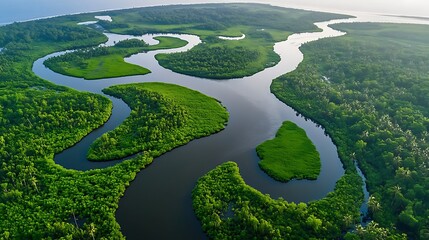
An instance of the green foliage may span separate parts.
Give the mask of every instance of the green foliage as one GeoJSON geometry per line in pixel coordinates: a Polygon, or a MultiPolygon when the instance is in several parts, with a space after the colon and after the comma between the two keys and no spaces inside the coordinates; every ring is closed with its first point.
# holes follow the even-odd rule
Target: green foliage
{"type": "MultiPolygon", "coordinates": [[[[235,47],[229,47],[225,46],[217,47],[205,47],[204,45],[200,45],[189,51],[181,53],[156,55],[156,58],[162,66],[173,70],[173,71],[189,75],[210,78],[228,78],[241,77],[253,74],[261,70],[265,67],[255,66],[255,62],[259,63],[262,53],[256,50],[239,46],[235,47]]],[[[276,63],[279,59],[277,55],[276,63]]]]}
{"type": "Polygon", "coordinates": [[[136,39],[129,39],[127,40],[120,41],[114,45],[116,46],[114,47],[121,48],[137,48],[139,47],[142,48],[150,46],[142,40],[136,39]]]}
{"type": "MultiPolygon", "coordinates": [[[[53,162],[53,155],[73,145],[84,136],[105,122],[110,114],[111,103],[107,99],[88,93],[77,92],[66,88],[54,85],[35,76],[31,70],[33,62],[37,59],[53,52],[86,47],[93,47],[105,41],[106,37],[93,29],[75,24],[92,18],[96,13],[92,13],[21,23],[17,23],[0,27],[0,48],[4,48],[0,54],[0,204],[0,238],[13,239],[124,239],[114,217],[119,201],[130,181],[134,180],[135,174],[151,162],[150,155],[162,154],[159,150],[144,155],[140,155],[109,168],[82,172],[64,169],[53,162]]],[[[286,38],[288,32],[316,30],[312,23],[313,19],[322,20],[343,16],[281,9],[259,5],[225,5],[239,10],[221,15],[222,10],[209,16],[214,19],[218,14],[227,23],[226,14],[231,18],[243,18],[242,24],[256,23],[255,24],[236,27],[237,21],[230,21],[235,24],[224,29],[223,23],[201,22],[197,19],[198,23],[180,26],[147,24],[139,19],[138,12],[147,10],[138,9],[110,12],[114,19],[113,23],[100,22],[107,28],[118,32],[177,32],[198,34],[205,39],[219,35],[235,35],[245,31],[253,32],[264,27],[269,34],[255,34],[252,47],[263,46],[269,50],[267,56],[272,56],[272,45],[262,44],[258,41],[276,41],[286,38]],[[282,16],[286,21],[279,21],[280,11],[282,16]],[[219,32],[209,32],[219,28],[219,32]],[[247,18],[258,21],[246,21],[247,18]]],[[[319,231],[323,229],[324,219],[307,215],[304,220],[311,231],[319,231]]],[[[261,219],[257,225],[260,232],[268,236],[278,236],[277,231],[273,232],[270,221],[261,219]]],[[[424,194],[425,184],[415,188],[415,194],[424,194]]],[[[254,224],[256,218],[247,218],[246,222],[254,224]]],[[[210,5],[213,9],[217,5],[210,5]]],[[[207,116],[211,113],[203,113],[207,116]]]]}
{"type": "MultiPolygon", "coordinates": [[[[153,161],[148,155],[135,157],[110,168],[83,172],[67,170],[55,164],[53,160],[53,155],[73,145],[94,129],[100,127],[109,117],[112,105],[107,99],[94,94],[80,92],[54,85],[35,76],[30,69],[35,60],[50,53],[75,48],[95,46],[106,40],[105,35],[70,21],[81,21],[80,17],[67,16],[53,19],[14,24],[0,27],[0,47],[4,47],[0,54],[0,239],[123,239],[120,228],[115,219],[115,213],[119,201],[130,181],[134,179],[136,173],[153,161]]],[[[162,46],[172,45],[172,40],[162,46]]]]}
{"type": "Polygon", "coordinates": [[[54,22],[51,20],[39,20],[37,21],[19,23],[15,23],[2,27],[0,34],[0,46],[7,46],[8,44],[27,43],[41,42],[62,43],[76,41],[89,38],[94,38],[99,37],[100,33],[94,31],[82,26],[72,26],[68,25],[63,22],[59,24],[54,22]]]}
{"type": "Polygon", "coordinates": [[[383,24],[342,24],[337,27],[350,33],[342,38],[321,40],[304,46],[303,50],[306,57],[304,61],[296,71],[276,79],[273,83],[271,89],[276,96],[302,113],[323,125],[336,143],[341,157],[348,169],[352,166],[352,159],[357,159],[367,177],[369,189],[377,201],[371,214],[381,227],[391,228],[392,224],[412,237],[424,239],[420,236],[428,230],[429,172],[427,162],[429,155],[428,135],[429,123],[429,63],[427,43],[429,36],[428,26],[383,24]]]}
{"type": "Polygon", "coordinates": [[[313,21],[321,21],[346,16],[287,9],[257,4],[206,4],[202,5],[157,7],[108,13],[113,17],[115,23],[103,22],[103,26],[113,32],[137,35],[156,32],[169,32],[194,34],[201,37],[204,43],[186,52],[166,55],[158,55],[157,58],[161,65],[176,72],[200,77],[216,79],[225,79],[249,76],[278,63],[281,58],[272,50],[275,42],[283,40],[292,32],[316,31],[318,29],[313,25],[313,21]],[[246,39],[238,41],[219,40],[216,36],[240,36],[246,33],[246,39]],[[127,26],[117,26],[125,22],[127,26]]]}
{"type": "Polygon", "coordinates": [[[362,225],[358,225],[356,229],[352,232],[348,232],[345,236],[345,240],[406,240],[407,236],[404,234],[398,234],[386,228],[381,227],[375,222],[371,222],[365,227],[360,226],[362,225]]]}
{"type": "Polygon", "coordinates": [[[128,29],[129,30],[138,30],[149,33],[155,29],[165,29],[165,31],[182,31],[191,29],[218,30],[222,30],[239,25],[248,25],[258,29],[275,29],[283,31],[296,32],[318,30],[312,23],[316,21],[323,21],[338,18],[348,17],[343,15],[314,12],[276,7],[260,4],[212,4],[190,5],[183,5],[155,7],[108,12],[106,13],[114,18],[113,23],[103,22],[103,26],[110,30],[128,29]],[[126,24],[119,27],[118,24],[126,24]]]}
{"type": "Polygon", "coordinates": [[[300,128],[294,123],[289,121],[285,121],[276,134],[274,139],[265,141],[256,148],[257,153],[261,160],[259,163],[260,168],[273,178],[280,181],[288,181],[295,178],[298,179],[316,179],[320,172],[321,165],[320,161],[320,157],[314,145],[307,136],[304,130],[300,128]]]}
{"type": "Polygon", "coordinates": [[[341,236],[342,231],[346,229],[359,218],[359,208],[363,198],[361,189],[362,181],[356,173],[348,173],[339,180],[334,191],[330,193],[323,199],[308,204],[302,203],[289,203],[282,199],[274,200],[245,184],[239,173],[237,165],[230,161],[219,166],[198,180],[197,184],[192,193],[194,211],[201,222],[203,229],[211,239],[314,239],[318,238],[335,239],[341,236]],[[349,225],[345,225],[344,216],[350,216],[349,225]]]}
{"type": "Polygon", "coordinates": [[[124,58],[140,52],[168,48],[174,48],[181,47],[187,44],[187,42],[176,38],[166,37],[159,37],[158,39],[160,43],[151,47],[141,40],[133,39],[121,41],[112,47],[106,47],[90,48],[76,51],[48,59],[43,64],[56,72],[66,75],[83,78],[89,80],[137,75],[142,75],[150,73],[150,70],[143,67],[125,62],[124,58]]]}
{"type": "Polygon", "coordinates": [[[180,145],[186,144],[193,139],[209,135],[224,129],[226,123],[228,119],[228,112],[214,99],[192,90],[172,84],[156,83],[145,83],[141,84],[130,84],[110,87],[102,91],[108,94],[122,99],[131,107],[132,111],[129,117],[116,129],[103,135],[93,143],[88,154],[88,159],[95,160],[108,160],[122,158],[138,152],[146,151],[151,152],[159,152],[154,154],[157,155],[168,151],[180,145]]]}

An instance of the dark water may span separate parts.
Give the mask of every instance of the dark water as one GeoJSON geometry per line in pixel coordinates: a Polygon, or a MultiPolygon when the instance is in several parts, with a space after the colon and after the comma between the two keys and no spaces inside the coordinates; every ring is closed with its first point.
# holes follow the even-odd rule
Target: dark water
{"type": "MultiPolygon", "coordinates": [[[[80,90],[102,94],[101,90],[106,87],[121,83],[157,81],[179,84],[197,90],[220,100],[230,113],[230,118],[226,129],[217,134],[193,141],[186,145],[167,153],[156,159],[152,165],[138,174],[135,180],[127,190],[120,202],[116,216],[124,234],[130,239],[148,238],[157,239],[177,238],[182,239],[196,239],[205,237],[198,222],[193,213],[191,202],[191,192],[198,178],[222,163],[228,161],[234,161],[238,163],[243,177],[248,184],[275,198],[282,197],[289,201],[304,202],[321,198],[334,189],[335,183],[344,173],[336,148],[329,137],[325,135],[324,130],[311,121],[302,117],[292,109],[279,101],[271,94],[269,89],[272,79],[295,69],[303,57],[298,47],[303,43],[321,38],[342,34],[329,28],[324,24],[324,32],[292,35],[287,41],[276,44],[275,49],[283,60],[277,65],[247,78],[217,81],[181,75],[165,69],[158,65],[153,56],[160,52],[172,52],[177,50],[164,50],[135,55],[126,60],[131,63],[140,64],[150,69],[152,73],[147,75],[92,81],[87,81],[54,73],[42,65],[44,58],[35,62],[33,69],[36,74],[57,84],[64,85],[80,90]],[[306,130],[309,137],[314,143],[321,156],[322,164],[321,174],[316,181],[292,181],[286,184],[274,181],[259,169],[255,147],[262,142],[273,137],[280,125],[284,120],[291,120],[306,130]],[[164,230],[158,231],[161,224],[164,230]]],[[[93,168],[105,167],[116,162],[96,163],[87,161],[85,156],[90,143],[104,132],[113,129],[129,115],[130,109],[120,100],[111,98],[114,104],[112,116],[103,127],[93,132],[77,145],[55,156],[55,161],[65,167],[83,170],[93,168]]],[[[200,42],[196,36],[180,35],[179,37],[188,41],[190,45],[179,50],[186,50],[200,42]]],[[[111,42],[122,36],[108,34],[111,42]]]]}
{"type": "MultiPolygon", "coordinates": [[[[89,81],[60,75],[44,68],[42,63],[45,58],[36,61],[33,69],[36,74],[57,84],[64,85],[80,90],[101,94],[102,89],[115,84],[156,81],[174,83],[194,89],[219,99],[230,113],[230,119],[226,130],[212,136],[193,141],[186,145],[163,155],[155,160],[151,166],[139,173],[135,180],[126,191],[120,202],[116,216],[125,236],[130,239],[148,238],[153,239],[197,239],[206,238],[192,210],[190,194],[197,179],[221,163],[231,160],[238,163],[243,177],[247,183],[264,193],[269,193],[273,198],[282,197],[289,201],[304,202],[321,198],[334,189],[335,183],[342,175],[344,171],[338,158],[335,147],[330,138],[324,135],[324,131],[315,124],[301,117],[293,110],[279,101],[270,93],[269,88],[272,79],[294,69],[302,60],[302,55],[298,48],[301,44],[323,37],[338,36],[338,32],[330,30],[325,24],[321,24],[322,33],[301,34],[291,36],[288,41],[277,44],[275,48],[283,60],[274,67],[247,78],[221,81],[215,81],[176,74],[159,66],[152,56],[159,52],[169,52],[170,50],[132,56],[127,61],[140,64],[151,69],[153,73],[145,76],[137,76],[93,81],[89,81]],[[284,120],[292,120],[305,130],[321,154],[322,168],[321,174],[316,181],[292,181],[286,184],[280,183],[271,179],[258,168],[255,147],[265,140],[273,137],[278,128],[284,120]]],[[[104,132],[114,129],[129,115],[130,110],[123,101],[110,97],[114,105],[112,116],[104,126],[90,134],[74,147],[55,156],[55,161],[67,168],[86,169],[107,167],[118,162],[97,163],[87,162],[85,156],[90,143],[104,132]]],[[[360,21],[403,22],[410,22],[410,20],[376,16],[366,16],[360,21]]],[[[191,36],[179,36],[195,44],[199,41],[191,36]]],[[[124,36],[109,34],[111,42],[124,36]]],[[[428,21],[412,20],[417,24],[428,21]]],[[[366,212],[366,203],[361,210],[366,212]]]]}

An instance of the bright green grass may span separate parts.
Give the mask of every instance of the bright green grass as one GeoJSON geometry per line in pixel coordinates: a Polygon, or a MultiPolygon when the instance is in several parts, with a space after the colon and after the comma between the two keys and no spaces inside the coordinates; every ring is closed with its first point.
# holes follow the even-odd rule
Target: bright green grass
{"type": "Polygon", "coordinates": [[[140,66],[128,63],[124,61],[124,55],[116,54],[111,55],[93,58],[82,62],[86,64],[86,68],[81,68],[75,63],[64,64],[62,68],[65,72],[65,74],[90,80],[100,79],[105,78],[111,78],[124,76],[139,75],[143,75],[151,72],[149,70],[140,66]]]}
{"type": "Polygon", "coordinates": [[[311,141],[307,136],[304,130],[300,128],[294,123],[289,121],[285,121],[277,133],[274,139],[266,141],[257,147],[257,153],[262,160],[259,162],[259,166],[269,175],[275,179],[281,181],[288,181],[292,179],[316,179],[320,172],[321,165],[319,154],[311,141]]]}
{"type": "MultiPolygon", "coordinates": [[[[111,78],[138,75],[142,75],[150,73],[149,69],[136,65],[125,62],[124,58],[137,53],[162,49],[176,48],[184,46],[188,43],[187,42],[178,38],[166,37],[159,37],[155,38],[161,42],[159,44],[145,47],[119,48],[114,46],[108,48],[110,54],[108,54],[87,59],[81,58],[73,58],[73,60],[62,60],[61,56],[55,61],[48,61],[47,66],[56,72],[70,76],[83,78],[89,80],[93,80],[107,78],[111,78]]],[[[72,55],[76,53],[68,53],[72,55]]]]}
{"type": "Polygon", "coordinates": [[[141,83],[137,84],[132,84],[113,86],[103,90],[107,94],[123,99],[132,109],[130,116],[118,127],[114,130],[103,135],[92,144],[88,155],[88,159],[102,161],[121,158],[143,151],[150,152],[155,156],[168,151],[176,147],[187,143],[196,138],[206,136],[224,129],[226,123],[228,119],[228,113],[224,107],[216,100],[198,92],[187,88],[175,85],[162,83],[141,83]]]}

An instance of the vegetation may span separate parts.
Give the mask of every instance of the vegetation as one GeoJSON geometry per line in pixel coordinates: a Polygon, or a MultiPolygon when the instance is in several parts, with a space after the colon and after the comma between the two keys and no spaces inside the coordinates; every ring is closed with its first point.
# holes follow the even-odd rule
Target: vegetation
{"type": "Polygon", "coordinates": [[[203,229],[211,239],[318,239],[322,237],[326,239],[337,239],[359,219],[359,208],[363,198],[362,189],[362,181],[356,172],[348,171],[338,182],[334,191],[321,200],[308,203],[289,203],[281,198],[275,200],[246,185],[239,173],[237,165],[230,161],[219,166],[198,180],[197,184],[192,193],[194,211],[201,222],[203,229]]]}
{"type": "Polygon", "coordinates": [[[275,138],[271,140],[268,140],[258,146],[256,150],[258,155],[261,159],[259,163],[260,168],[273,178],[277,180],[286,182],[292,179],[317,179],[321,166],[319,153],[317,151],[315,146],[307,136],[304,130],[292,122],[288,121],[285,121],[278,131],[275,138]]]}
{"type": "Polygon", "coordinates": [[[205,4],[203,5],[186,5],[162,7],[155,7],[106,13],[114,19],[112,23],[104,21],[100,25],[113,32],[140,35],[146,33],[169,32],[194,34],[200,36],[204,43],[186,52],[181,53],[157,55],[157,58],[161,65],[176,72],[205,78],[220,79],[237,78],[252,75],[279,62],[280,58],[273,50],[274,43],[285,40],[289,34],[296,32],[313,31],[318,30],[312,22],[347,17],[343,15],[327,14],[287,9],[257,4],[205,4]],[[221,40],[217,36],[240,36],[243,34],[247,35],[245,39],[238,41],[221,40]]]}
{"type": "Polygon", "coordinates": [[[106,160],[122,158],[142,151],[151,152],[156,156],[160,154],[168,151],[180,145],[186,144],[193,139],[209,135],[223,129],[228,119],[228,113],[216,100],[200,93],[186,88],[175,85],[162,83],[144,83],[142,84],[130,84],[110,87],[102,91],[108,94],[123,99],[132,109],[130,116],[116,129],[103,135],[93,143],[88,154],[88,159],[95,160],[106,160]]]}
{"type": "MultiPolygon", "coordinates": [[[[362,201],[361,180],[354,170],[353,162],[356,158],[367,176],[369,189],[372,195],[368,204],[371,217],[377,221],[364,228],[358,227],[355,232],[346,234],[345,239],[399,239],[405,236],[396,234],[395,228],[408,234],[410,238],[427,239],[429,231],[428,213],[429,187],[427,159],[429,152],[428,148],[429,106],[427,27],[409,25],[400,28],[389,24],[355,24],[338,26],[350,33],[345,37],[319,41],[304,46],[305,60],[296,71],[276,79],[271,90],[282,100],[324,126],[335,142],[347,172],[338,182],[335,190],[325,198],[315,202],[295,204],[280,199],[274,200],[246,185],[239,175],[237,166],[233,163],[223,164],[200,179],[193,193],[193,205],[196,213],[209,237],[215,239],[251,239],[339,238],[359,219],[359,206],[362,201]]],[[[0,120],[0,239],[44,239],[55,238],[80,239],[123,238],[114,216],[119,199],[136,173],[152,161],[152,157],[176,146],[166,144],[138,149],[123,145],[127,142],[143,142],[141,136],[129,136],[126,127],[134,127],[142,121],[138,116],[131,117],[121,126],[96,142],[112,147],[106,159],[147,149],[145,153],[110,168],[82,172],[64,169],[53,162],[53,155],[71,146],[106,121],[110,114],[111,102],[99,96],[54,85],[35,76],[31,71],[32,64],[36,59],[56,51],[96,46],[106,40],[105,36],[93,29],[75,24],[93,17],[92,13],[8,25],[0,27],[0,120]],[[124,137],[124,143],[112,145],[111,139],[117,140],[124,137]]],[[[337,15],[287,10],[280,8],[258,5],[226,4],[212,5],[158,7],[108,12],[114,19],[113,23],[102,22],[105,28],[117,32],[136,34],[161,31],[198,34],[204,40],[203,47],[209,52],[223,51],[232,58],[231,65],[245,64],[246,68],[237,73],[223,65],[223,57],[210,59],[198,48],[194,48],[200,60],[211,62],[215,71],[226,69],[215,78],[239,76],[269,66],[275,55],[272,50],[273,44],[293,32],[317,30],[310,22],[342,17],[337,15]],[[255,54],[259,67],[242,60],[238,54],[255,54]],[[232,42],[220,40],[216,36],[239,36],[246,33],[246,39],[232,42]]],[[[183,95],[178,91],[152,91],[143,84],[109,88],[105,91],[126,100],[137,113],[144,112],[131,104],[133,100],[159,107],[156,112],[148,113],[153,120],[160,120],[158,131],[148,132],[165,141],[159,132],[163,125],[186,129],[184,125],[197,123],[189,111],[202,108],[182,105],[183,95]],[[132,97],[127,91],[132,91],[137,95],[132,97]],[[164,117],[174,122],[161,121],[164,117]]],[[[225,123],[225,111],[218,115],[218,124],[214,129],[206,130],[205,134],[218,131],[225,123]]],[[[177,135],[172,141],[177,144],[187,136],[177,135]]],[[[138,42],[125,42],[124,50],[130,47],[138,42]]],[[[211,74],[211,69],[197,73],[202,76],[211,74]]],[[[197,116],[212,116],[209,110],[197,116]]],[[[97,151],[98,146],[94,143],[93,150],[97,151]]],[[[171,59],[180,58],[170,54],[171,59]]]]}
{"type": "Polygon", "coordinates": [[[429,184],[429,171],[427,163],[429,156],[428,134],[429,124],[429,51],[427,44],[429,30],[427,26],[408,25],[402,26],[391,24],[346,24],[335,26],[342,30],[346,30],[349,34],[341,38],[321,40],[302,47],[306,58],[296,71],[276,79],[273,83],[271,89],[276,96],[305,115],[320,123],[332,137],[338,147],[341,158],[348,169],[352,167],[352,160],[357,159],[367,178],[369,190],[372,195],[369,203],[370,215],[377,223],[371,227],[381,232],[384,228],[400,230],[407,233],[410,238],[427,239],[429,230],[429,184]]]}
{"type": "Polygon", "coordinates": [[[174,71],[177,72],[189,75],[215,79],[235,78],[252,75],[262,70],[266,67],[274,65],[281,60],[278,55],[274,54],[270,56],[265,56],[265,51],[263,47],[256,50],[250,48],[239,46],[233,47],[229,47],[225,45],[209,47],[205,45],[200,45],[187,52],[171,54],[160,54],[155,57],[161,65],[174,71]]]}
{"type": "Polygon", "coordinates": [[[32,63],[37,59],[51,52],[63,50],[72,47],[81,47],[98,44],[106,39],[103,35],[83,27],[68,23],[66,18],[14,24],[0,28],[0,44],[5,48],[0,55],[0,186],[0,239],[84,238],[90,238],[90,226],[94,225],[92,232],[93,237],[109,236],[120,238],[119,226],[116,222],[114,216],[118,201],[129,181],[133,179],[134,174],[150,160],[142,157],[138,160],[127,162],[110,169],[81,172],[66,170],[54,164],[53,154],[73,145],[85,135],[105,122],[110,115],[111,103],[106,99],[90,93],[84,93],[53,85],[34,76],[31,70],[32,63]],[[74,224],[74,217],[79,218],[79,224],[74,224]]]}
{"type": "Polygon", "coordinates": [[[34,61],[50,53],[70,49],[95,46],[107,40],[104,35],[92,29],[75,24],[88,19],[86,14],[7,25],[0,28],[0,67],[0,239],[99,239],[103,238],[118,239],[123,238],[114,216],[119,201],[130,181],[134,180],[135,174],[151,162],[150,152],[146,155],[140,155],[109,168],[83,172],[65,169],[55,164],[53,160],[54,154],[72,146],[91,131],[100,126],[107,120],[111,112],[111,104],[107,99],[94,94],[77,91],[52,84],[35,76],[31,69],[34,61]]]}
{"type": "Polygon", "coordinates": [[[83,78],[89,80],[136,75],[143,75],[151,72],[149,70],[143,67],[125,62],[124,58],[140,52],[160,49],[181,47],[187,44],[187,42],[180,39],[168,37],[160,37],[156,38],[161,42],[155,46],[150,46],[140,40],[134,39],[126,40],[118,42],[114,47],[106,47],[90,48],[76,51],[48,59],[44,63],[47,67],[56,72],[66,75],[83,78]]]}

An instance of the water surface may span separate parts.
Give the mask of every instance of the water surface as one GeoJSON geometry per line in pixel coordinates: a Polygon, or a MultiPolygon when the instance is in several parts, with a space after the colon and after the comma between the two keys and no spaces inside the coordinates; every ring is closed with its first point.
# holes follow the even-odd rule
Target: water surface
{"type": "MultiPolygon", "coordinates": [[[[135,82],[164,82],[177,84],[194,89],[220,100],[230,113],[230,118],[226,129],[214,135],[193,141],[161,156],[149,167],[139,173],[120,201],[117,217],[125,236],[131,239],[146,238],[180,238],[187,239],[204,238],[200,225],[192,212],[191,192],[198,178],[222,163],[228,161],[234,161],[238,163],[243,177],[248,184],[275,198],[282,197],[289,201],[299,202],[320,199],[333,189],[336,182],[344,173],[336,148],[332,141],[316,123],[306,119],[274,97],[270,92],[270,86],[272,79],[295,69],[303,57],[298,48],[301,44],[324,37],[344,34],[321,24],[325,32],[297,34],[290,36],[288,40],[275,45],[275,51],[282,57],[280,63],[250,77],[220,81],[198,78],[175,73],[160,66],[153,56],[159,53],[184,51],[200,43],[199,37],[188,35],[172,35],[186,40],[190,43],[183,48],[172,50],[162,50],[135,55],[125,60],[131,63],[138,64],[150,69],[152,73],[147,75],[90,81],[58,74],[51,71],[43,66],[44,59],[61,53],[50,55],[35,62],[33,69],[36,74],[57,84],[64,85],[80,90],[103,94],[100,90],[112,85],[135,82]],[[304,180],[281,183],[272,179],[259,169],[255,147],[264,141],[273,137],[284,120],[290,120],[304,128],[320,153],[322,164],[321,173],[317,180],[313,181],[304,180]],[[158,231],[160,224],[171,231],[158,231]]],[[[55,161],[65,167],[82,170],[105,167],[117,163],[117,161],[101,163],[86,161],[86,154],[90,144],[104,132],[114,129],[129,115],[130,110],[121,100],[109,97],[113,102],[113,114],[105,125],[90,134],[75,146],[55,156],[55,161]]],[[[130,37],[113,34],[106,34],[110,39],[105,45],[130,37]]],[[[154,36],[146,35],[140,38],[154,44],[149,40],[154,36]]]]}
{"type": "MultiPolygon", "coordinates": [[[[197,90],[220,100],[230,113],[230,118],[226,129],[214,135],[193,141],[157,158],[151,166],[140,172],[125,193],[119,204],[119,208],[116,215],[125,236],[131,239],[149,238],[154,239],[197,239],[206,238],[192,210],[191,192],[198,178],[225,161],[234,161],[238,163],[242,176],[249,185],[276,198],[280,196],[289,201],[304,202],[322,198],[334,188],[336,182],[344,173],[336,148],[332,141],[317,124],[302,117],[295,111],[278,100],[271,94],[269,89],[272,79],[295,69],[304,57],[298,49],[302,44],[325,37],[332,37],[344,34],[327,27],[330,24],[357,20],[337,20],[317,24],[324,32],[297,34],[290,36],[288,40],[275,45],[275,50],[281,57],[281,62],[275,66],[252,76],[240,79],[222,80],[212,80],[182,75],[163,68],[154,59],[155,54],[186,50],[199,43],[198,37],[187,35],[171,35],[187,40],[191,44],[183,48],[174,50],[164,50],[134,55],[126,60],[131,63],[139,64],[150,69],[153,73],[143,76],[137,76],[91,81],[59,75],[43,67],[43,61],[46,57],[35,62],[33,69],[36,74],[57,84],[64,85],[80,90],[102,94],[101,90],[111,85],[136,82],[161,82],[174,83],[197,90]],[[322,164],[321,174],[316,181],[292,181],[286,184],[274,181],[259,169],[255,147],[262,142],[273,137],[284,120],[290,120],[306,130],[308,136],[314,143],[321,156],[322,164]]],[[[104,126],[90,134],[74,147],[55,156],[55,161],[63,166],[82,170],[109,166],[117,162],[97,163],[88,162],[85,157],[89,144],[104,132],[114,129],[129,115],[130,110],[123,101],[110,97],[114,105],[112,116],[104,126]]],[[[109,44],[130,37],[112,34],[108,34],[109,44]]],[[[375,18],[379,21],[391,21],[389,17],[375,18]]],[[[144,36],[140,39],[150,40],[153,36],[144,36]]],[[[358,21],[367,21],[372,18],[362,18],[358,21]]]]}

